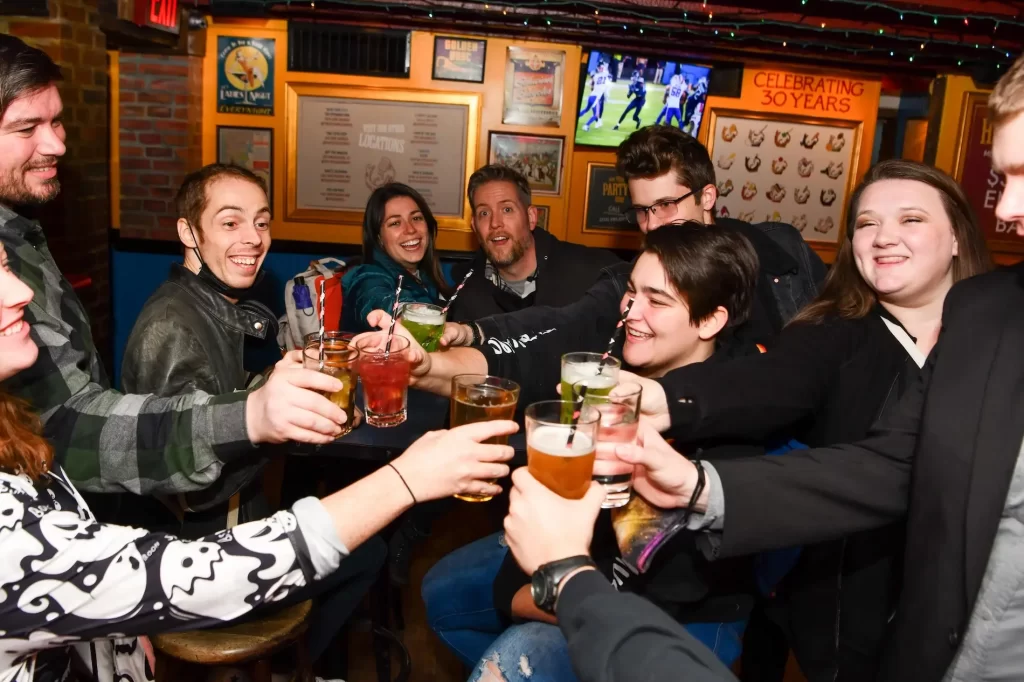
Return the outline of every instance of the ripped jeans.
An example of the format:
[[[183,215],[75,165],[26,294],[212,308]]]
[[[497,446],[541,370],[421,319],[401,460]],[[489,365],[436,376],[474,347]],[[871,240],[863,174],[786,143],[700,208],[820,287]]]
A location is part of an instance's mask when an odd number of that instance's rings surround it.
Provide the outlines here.
[[[577,682],[565,638],[557,626],[538,622],[530,622],[509,627],[490,647],[476,666],[469,678],[471,682]],[[738,657],[742,647],[742,635],[747,621],[732,623],[688,623],[684,625],[687,631],[708,647],[727,665],[732,665]]]

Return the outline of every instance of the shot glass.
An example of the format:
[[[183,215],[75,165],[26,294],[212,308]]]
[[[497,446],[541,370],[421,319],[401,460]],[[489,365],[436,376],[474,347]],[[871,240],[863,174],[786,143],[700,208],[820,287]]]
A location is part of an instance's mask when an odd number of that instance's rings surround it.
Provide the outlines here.
[[[384,335],[375,334],[361,338],[355,345],[359,353],[357,365],[358,373],[363,382],[364,414],[367,423],[377,427],[395,427],[407,420],[407,398],[411,369],[409,354],[410,344],[407,338],[392,336],[390,351],[386,352]]]
[[[446,313],[442,307],[436,305],[423,303],[406,303],[401,308],[399,318],[401,323],[427,352],[433,352],[439,350],[439,342],[444,331],[446,319]]]
[[[574,384],[583,380],[590,380],[589,391],[595,395],[607,395],[617,383],[621,362],[614,358],[609,357],[602,367],[601,360],[602,354],[590,352],[573,352],[562,355],[561,362],[561,398],[565,401],[571,401],[574,397],[572,390]]]
[[[557,494],[570,499],[582,499],[590,487],[594,466],[597,431],[600,416],[596,409],[588,405],[580,406],[580,415],[575,424],[563,418],[566,408],[572,414],[575,407],[574,401],[544,401],[529,405],[525,411],[528,469],[535,478]]]
[[[450,411],[450,425],[454,427],[476,422],[496,420],[513,420],[521,387],[513,381],[494,376],[473,374],[463,374],[452,377]],[[491,500],[492,495],[455,494],[456,498],[469,502],[485,502]],[[509,436],[497,436],[484,442],[491,444],[507,444]]]
[[[323,358],[324,362],[322,369],[320,365],[319,341],[318,337],[311,343],[307,343],[303,353],[303,364],[305,368],[316,370],[337,378],[342,382],[342,389],[333,393],[323,392],[325,396],[345,412],[346,420],[342,427],[342,432],[339,437],[346,435],[354,428],[355,418],[355,391],[357,383],[357,374],[356,367],[359,351],[339,339],[329,339],[325,334]]]
[[[642,391],[642,387],[634,382],[622,382],[615,386],[608,395],[593,395],[588,388],[583,404],[596,408],[600,415],[597,437],[598,443],[632,443],[636,440],[639,424]],[[634,466],[616,458],[613,453],[602,452],[599,448],[595,460],[593,478],[605,487],[606,497],[602,507],[607,509],[625,506],[630,500],[633,482]],[[573,397],[578,401],[582,387],[588,384],[588,379],[573,385]]]

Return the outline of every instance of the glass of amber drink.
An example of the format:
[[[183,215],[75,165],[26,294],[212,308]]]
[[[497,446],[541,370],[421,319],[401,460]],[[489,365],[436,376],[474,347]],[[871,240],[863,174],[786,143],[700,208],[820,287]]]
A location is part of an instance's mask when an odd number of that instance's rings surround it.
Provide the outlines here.
[[[439,342],[444,330],[446,318],[446,311],[441,307],[436,305],[423,303],[405,303],[402,308],[399,317],[401,323],[427,352],[436,352],[439,348]]]
[[[476,422],[496,420],[513,420],[521,387],[513,381],[494,376],[473,374],[463,374],[452,377],[450,409],[450,426],[454,427]],[[456,494],[456,498],[470,502],[488,502],[494,496],[488,495]],[[509,436],[499,436],[483,442],[490,444],[507,444]]]
[[[529,471],[535,478],[557,494],[570,499],[581,499],[589,489],[594,468],[597,433],[600,416],[595,408],[586,404],[578,406],[580,414],[575,424],[563,416],[568,412],[571,416],[577,408],[577,404],[570,400],[562,401],[544,401],[528,405],[525,413],[528,466]]]
[[[592,395],[588,386],[584,403],[594,407],[600,415],[597,437],[598,443],[635,443],[639,426],[642,387],[634,382],[623,382],[616,385],[608,395]],[[598,452],[595,460],[593,478],[605,488],[606,498],[602,507],[607,509],[625,506],[630,500],[633,482],[634,465],[616,459],[613,453]],[[583,389],[590,381],[584,380],[573,385],[573,397],[578,401]]]
[[[304,349],[303,362],[305,368],[321,371],[342,381],[342,390],[323,394],[345,412],[346,420],[341,426],[342,431],[341,436],[348,434],[354,428],[355,396],[357,381],[357,371],[356,366],[359,353],[357,349],[349,347],[348,342],[339,338],[332,338],[332,334],[325,334],[324,342],[323,367],[320,369],[319,338],[308,340]]]

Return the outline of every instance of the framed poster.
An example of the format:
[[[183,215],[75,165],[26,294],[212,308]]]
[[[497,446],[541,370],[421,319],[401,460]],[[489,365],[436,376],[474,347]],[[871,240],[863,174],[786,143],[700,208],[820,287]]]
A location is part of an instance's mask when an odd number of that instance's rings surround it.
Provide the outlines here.
[[[506,59],[504,94],[504,104],[502,122],[508,124],[558,127],[561,119],[565,62],[565,51],[527,49],[518,47],[509,47]]]
[[[470,209],[464,193],[469,171],[476,168],[481,105],[479,93],[449,93],[310,84],[289,84],[287,93],[288,149],[287,188],[287,217],[300,221],[360,223],[369,196],[376,188],[390,182],[404,182],[420,192],[431,207],[442,229],[470,231]]]
[[[529,182],[532,191],[536,193],[556,195],[560,193],[560,183],[562,172],[562,161],[564,141],[563,137],[524,135],[490,132],[488,163],[511,167],[524,175]]]
[[[274,112],[275,39],[257,39],[226,36],[219,36],[217,54],[217,113],[224,113],[272,116]]]
[[[537,218],[536,229],[550,230],[548,225],[549,219],[550,209],[547,205],[534,205],[537,211]]]
[[[988,118],[987,103],[987,93],[969,92],[964,95],[953,173],[954,178],[960,183],[977,215],[979,224],[992,252],[1024,253],[1024,238],[1017,235],[1014,224],[1002,222],[995,215],[995,209],[1005,186],[1005,178],[993,170],[991,164],[991,153],[993,128]]]
[[[590,162],[587,168],[586,200],[583,232],[638,232],[640,228],[629,223],[625,213],[630,204],[628,186],[613,164]]]
[[[711,110],[709,120],[708,149],[715,167],[718,188],[717,215],[752,222],[785,222],[797,227],[807,241],[837,245],[845,232],[845,212],[856,174],[861,141],[862,122],[815,119],[780,114],[764,115],[743,111]]]
[[[263,179],[266,185],[268,197],[273,208],[272,166],[273,152],[272,140],[273,130],[268,128],[256,128],[217,126],[217,163],[234,164],[248,169]]]
[[[443,36],[435,36],[434,45],[432,79],[480,83],[484,81],[484,71],[487,40],[467,39]]]

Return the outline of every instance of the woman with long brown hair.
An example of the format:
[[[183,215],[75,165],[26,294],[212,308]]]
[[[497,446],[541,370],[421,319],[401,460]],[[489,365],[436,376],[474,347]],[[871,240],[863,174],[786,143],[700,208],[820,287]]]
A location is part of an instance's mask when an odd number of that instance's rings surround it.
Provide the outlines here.
[[[846,222],[846,234],[819,296],[790,323],[767,352],[714,366],[693,365],[674,371],[657,382],[644,382],[644,412],[668,428],[678,450],[686,452],[686,443],[723,436],[770,439],[780,436],[792,437],[812,447],[859,441],[886,406],[893,403],[916,375],[939,335],[944,298],[954,283],[992,269],[989,253],[966,196],[953,178],[931,167],[907,160],[891,160],[872,166],[851,197]],[[796,564],[776,590],[772,605],[806,676],[812,682],[859,681],[873,679],[882,635],[896,599],[895,562],[901,550],[901,528],[890,527],[804,548]],[[744,671],[768,666],[745,658]]]
[[[152,680],[140,647],[129,640],[113,655],[115,639],[174,630],[217,627],[292,595],[336,570],[347,554],[419,501],[446,498],[456,493],[497,494],[502,490],[491,481],[507,475],[511,447],[481,444],[486,439],[515,432],[516,424],[508,421],[478,423],[443,432],[429,432],[387,466],[324,499],[306,498],[269,518],[251,522],[190,542],[162,533],[98,522],[59,465],[28,406],[0,391],[0,680],[11,682],[48,682],[67,678],[73,648],[85,647],[81,657],[96,679]],[[33,293],[10,271],[4,248],[0,244],[0,383],[35,364],[38,352],[25,312]],[[274,371],[296,371],[302,365],[293,354],[280,362]]]

